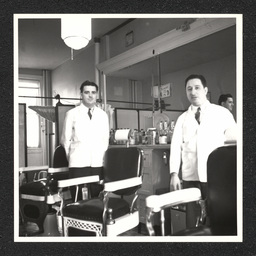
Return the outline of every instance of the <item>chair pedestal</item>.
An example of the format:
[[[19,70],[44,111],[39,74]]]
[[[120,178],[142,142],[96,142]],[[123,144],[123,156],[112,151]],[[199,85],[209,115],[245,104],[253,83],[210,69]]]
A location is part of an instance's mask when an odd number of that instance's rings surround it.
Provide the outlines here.
[[[60,236],[60,234],[58,230],[57,220],[56,211],[52,211],[48,213],[44,221],[44,232],[40,235],[43,236]]]

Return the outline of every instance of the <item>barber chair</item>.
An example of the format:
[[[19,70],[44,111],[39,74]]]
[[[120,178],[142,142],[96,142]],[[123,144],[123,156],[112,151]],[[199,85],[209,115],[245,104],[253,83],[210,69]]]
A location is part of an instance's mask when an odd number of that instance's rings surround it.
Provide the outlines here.
[[[46,223],[46,216],[48,220],[56,220],[56,212],[52,206],[61,201],[58,195],[58,191],[57,184],[58,180],[63,180],[68,178],[68,162],[66,157],[65,150],[62,146],[58,146],[54,152],[53,163],[53,168],[49,168],[48,166],[26,167],[20,168],[20,173],[25,173],[25,175],[32,171],[34,172],[37,171],[34,178],[32,182],[28,182],[20,186],[20,211],[22,216],[23,224],[30,222],[37,224],[39,231],[27,235],[44,234],[46,235],[50,233],[43,227],[49,227],[52,225],[50,223]],[[66,199],[69,198],[69,191],[64,191]]]
[[[165,235],[164,228],[164,209],[194,201],[198,201],[202,207],[201,220],[206,214],[209,219],[209,224],[203,225],[198,225],[197,227],[180,231],[171,235],[180,236],[233,236],[237,235],[237,186],[236,145],[230,145],[217,148],[208,156],[207,167],[208,191],[208,196],[205,206],[201,200],[200,189],[194,188],[184,189],[167,193],[160,195],[153,195],[146,198],[146,223],[149,234],[151,236],[155,235],[152,225],[153,217],[156,212],[160,212],[162,235]]]
[[[63,230],[64,236],[116,236],[139,225],[139,214],[136,206],[137,192],[140,187],[142,182],[141,178],[142,168],[142,152],[136,148],[109,148],[105,153],[103,169],[104,173],[104,178],[103,182],[104,188],[99,197],[75,202],[62,207],[61,212],[63,219]],[[74,179],[71,179],[71,182],[65,181],[59,181],[59,188],[61,189],[66,186],[74,185]],[[130,196],[133,198],[130,203],[123,198],[126,196]],[[82,183],[81,179],[85,179],[90,177],[84,177],[82,178],[76,178],[80,184]],[[92,180],[89,182],[93,182],[93,176],[90,176]]]

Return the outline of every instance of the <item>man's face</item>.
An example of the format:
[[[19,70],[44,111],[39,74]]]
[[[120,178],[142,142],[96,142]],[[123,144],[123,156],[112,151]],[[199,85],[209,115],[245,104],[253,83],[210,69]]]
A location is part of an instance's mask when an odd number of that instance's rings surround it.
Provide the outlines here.
[[[228,97],[225,103],[224,101],[222,104],[222,106],[226,108],[231,112],[232,112],[234,105],[233,99],[234,98]]]
[[[206,94],[207,96],[208,88],[206,87],[204,87],[200,79],[195,78],[188,81],[186,85],[186,89],[187,97],[191,104],[195,106],[201,106],[207,99]]]
[[[85,106],[89,108],[95,107],[94,106],[96,103],[97,95],[97,91],[95,86],[87,85],[83,87],[83,92],[81,94],[82,101]]]

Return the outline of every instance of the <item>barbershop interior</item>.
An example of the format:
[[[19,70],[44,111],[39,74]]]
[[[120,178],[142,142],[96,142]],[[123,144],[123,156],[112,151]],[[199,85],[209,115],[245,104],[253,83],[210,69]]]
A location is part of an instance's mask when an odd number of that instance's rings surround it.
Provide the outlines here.
[[[120,239],[132,237],[152,239],[158,237],[178,238],[199,237],[228,237],[235,238],[241,233],[239,222],[237,163],[237,144],[236,129],[226,129],[222,143],[218,144],[220,138],[213,138],[229,119],[236,124],[240,121],[239,96],[242,84],[239,75],[239,19],[235,16],[155,15],[102,15],[61,14],[57,15],[14,15],[16,70],[15,88],[16,94],[15,107],[17,111],[17,155],[15,163],[15,230],[17,239],[46,238],[64,241],[70,237],[84,240],[93,237]],[[220,111],[221,119],[214,113],[204,122],[204,110],[202,106],[201,122],[192,120],[190,125],[182,125],[180,116],[189,111],[194,97],[189,95],[189,84],[192,80],[200,83],[194,89],[203,91],[204,102]],[[197,177],[196,182],[207,185],[207,197],[203,196],[201,187],[184,187],[187,183],[183,157],[195,164],[197,172],[204,168],[206,178]],[[71,176],[71,169],[91,169],[91,175]],[[219,103],[220,95],[228,95],[230,109]],[[194,205],[198,208],[192,225],[190,216],[189,205]],[[188,138],[195,128],[196,146],[183,144],[191,143]],[[179,181],[179,188],[171,189],[171,183],[174,175]],[[88,108],[89,119],[86,114],[73,121],[76,116]],[[80,156],[71,161],[71,156],[80,147]],[[83,102],[89,102],[93,105],[92,117],[89,114],[91,108]],[[197,75],[203,76],[207,82],[206,86]],[[72,112],[72,125],[67,121]],[[70,139],[66,136],[70,124]],[[194,146],[197,152],[188,151]],[[96,160],[103,164],[93,164]],[[94,122],[97,113],[100,117]],[[172,166],[177,166],[175,173]],[[63,143],[64,138],[69,142]],[[100,172],[93,171],[100,168]]]

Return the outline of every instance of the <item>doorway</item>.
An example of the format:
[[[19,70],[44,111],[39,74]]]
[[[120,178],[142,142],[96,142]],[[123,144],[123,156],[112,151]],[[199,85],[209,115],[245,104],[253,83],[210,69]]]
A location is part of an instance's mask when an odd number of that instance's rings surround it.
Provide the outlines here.
[[[19,79],[18,94],[19,98],[18,103],[26,104],[24,109],[26,121],[26,132],[25,130],[26,136],[27,154],[26,159],[27,157],[26,166],[36,166],[47,165],[46,142],[46,123],[45,119],[39,116],[36,112],[29,108],[31,106],[42,106],[42,101],[41,97],[42,93],[41,78],[39,77],[23,77]],[[24,154],[24,152],[20,152],[20,154]]]

